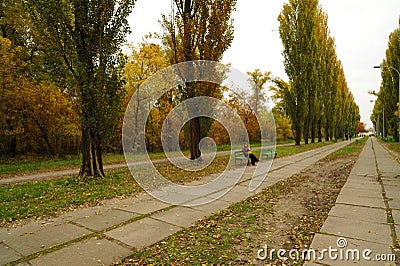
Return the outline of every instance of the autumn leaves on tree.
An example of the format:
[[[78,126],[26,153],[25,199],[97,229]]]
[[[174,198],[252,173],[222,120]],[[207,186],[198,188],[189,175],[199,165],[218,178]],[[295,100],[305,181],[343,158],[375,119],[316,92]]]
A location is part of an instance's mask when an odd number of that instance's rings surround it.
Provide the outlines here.
[[[165,30],[164,43],[169,53],[170,63],[174,64],[186,61],[199,60],[205,60],[220,61],[225,51],[230,47],[233,37],[232,14],[235,8],[236,0],[174,0],[177,12],[168,18],[164,15],[163,26]],[[200,138],[208,136],[201,132],[207,132],[211,125],[209,118],[194,117],[189,123],[190,140],[189,144],[190,150],[190,159],[194,160],[201,157],[199,146]],[[209,84],[202,82],[191,82],[186,84],[183,88],[178,89],[178,93],[181,100],[185,100],[197,96],[207,96],[221,98],[221,88],[216,84]],[[203,126],[207,130],[200,130]]]

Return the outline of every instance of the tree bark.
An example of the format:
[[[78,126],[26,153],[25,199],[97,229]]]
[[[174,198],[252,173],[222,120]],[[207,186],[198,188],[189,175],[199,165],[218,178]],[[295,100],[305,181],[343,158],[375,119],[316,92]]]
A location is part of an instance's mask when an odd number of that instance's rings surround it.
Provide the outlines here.
[[[318,122],[318,142],[322,142],[322,120],[321,122],[322,118],[320,118]]]
[[[325,141],[329,141],[330,139],[330,134],[329,123],[327,119],[325,127]]]
[[[198,117],[196,117],[191,120],[190,121],[190,129],[191,135],[190,133],[191,138],[190,143],[190,149],[191,155],[190,159],[193,160],[195,160],[201,157],[201,153],[199,148],[200,136],[200,118]]]
[[[102,160],[102,153],[101,142],[97,136],[91,132],[91,130],[86,126],[82,126],[82,163],[81,168],[79,174],[81,176],[97,176],[104,177],[103,165]]]
[[[311,123],[311,143],[315,143],[315,136],[316,138],[315,129],[315,124],[314,119]]]
[[[307,116],[306,120],[305,120],[303,133],[304,139],[305,144],[307,144],[310,142],[308,141],[309,135],[309,117]]]
[[[293,132],[295,136],[294,135],[295,141],[295,145],[300,145],[301,141],[301,127],[300,123],[298,119],[297,118],[294,122],[294,132]]]

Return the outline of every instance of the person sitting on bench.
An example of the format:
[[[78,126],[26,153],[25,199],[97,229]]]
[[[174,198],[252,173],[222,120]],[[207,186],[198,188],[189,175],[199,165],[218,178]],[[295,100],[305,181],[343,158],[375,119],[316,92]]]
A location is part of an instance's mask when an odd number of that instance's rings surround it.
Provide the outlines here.
[[[246,158],[250,158],[251,162],[252,165],[254,166],[256,162],[259,162],[259,159],[252,153],[247,144],[244,144],[243,149],[242,147],[242,151],[244,155]]]

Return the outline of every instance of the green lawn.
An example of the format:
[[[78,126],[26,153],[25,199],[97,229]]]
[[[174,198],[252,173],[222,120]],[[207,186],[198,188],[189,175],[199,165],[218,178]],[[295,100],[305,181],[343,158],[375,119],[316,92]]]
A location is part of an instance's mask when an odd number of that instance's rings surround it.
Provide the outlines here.
[[[360,139],[357,141],[352,141],[352,143],[341,149],[332,153],[325,158],[327,159],[337,159],[343,157],[345,157],[360,153],[365,144],[368,139],[368,137],[363,137],[365,138]]]

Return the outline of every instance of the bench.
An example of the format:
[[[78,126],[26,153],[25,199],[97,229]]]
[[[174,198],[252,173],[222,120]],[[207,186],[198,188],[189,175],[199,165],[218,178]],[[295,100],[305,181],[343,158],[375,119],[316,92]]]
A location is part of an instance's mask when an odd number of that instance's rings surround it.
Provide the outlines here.
[[[277,154],[277,152],[276,152],[272,149],[262,149],[260,155],[261,159],[269,159],[276,158]]]
[[[242,151],[235,151],[234,155],[235,157],[235,165],[237,161],[240,161],[240,164],[243,164],[244,161],[247,165],[248,161],[248,157],[245,157]]]

